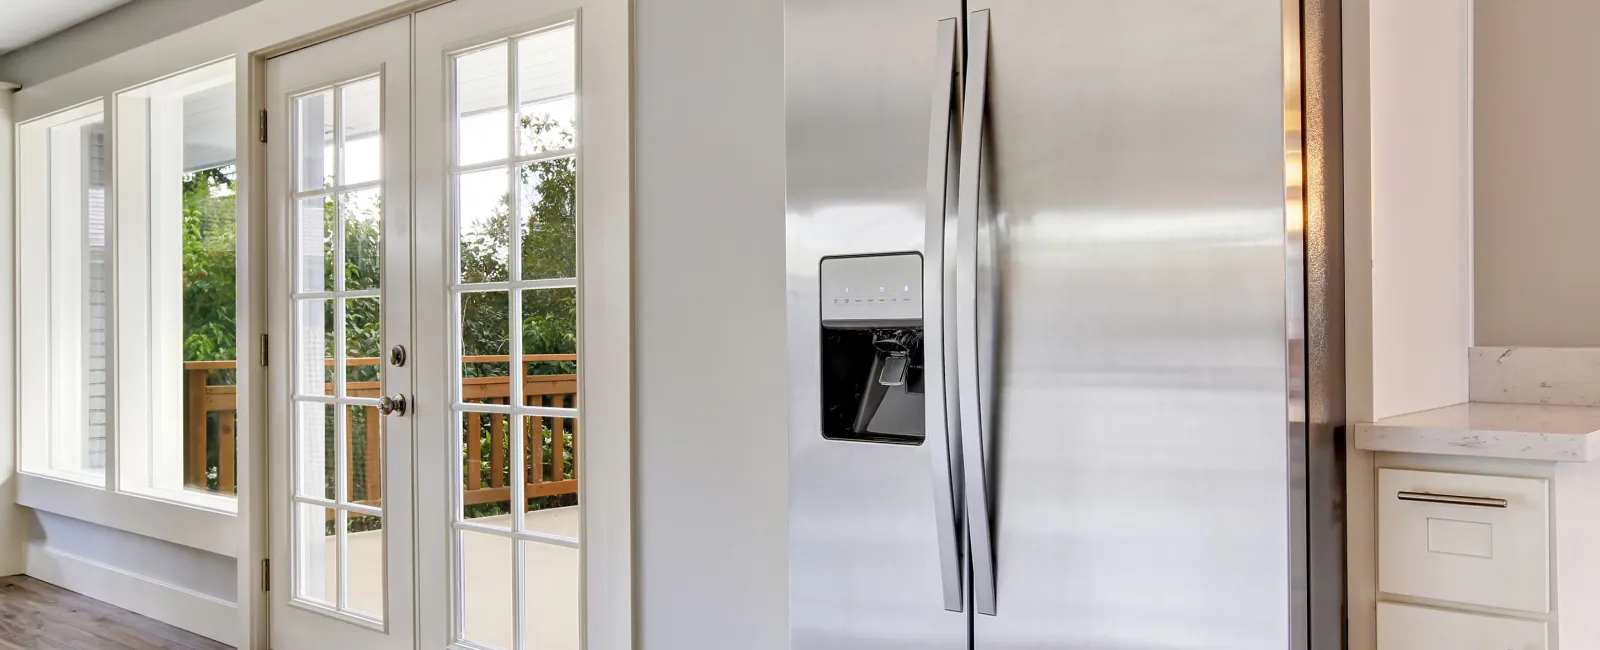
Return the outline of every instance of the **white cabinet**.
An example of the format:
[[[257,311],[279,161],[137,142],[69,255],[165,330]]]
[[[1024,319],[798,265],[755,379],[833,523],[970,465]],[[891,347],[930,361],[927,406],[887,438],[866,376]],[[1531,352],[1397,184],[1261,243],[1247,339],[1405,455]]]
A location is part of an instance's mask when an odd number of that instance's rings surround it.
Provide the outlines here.
[[[1366,612],[1377,615],[1375,635],[1350,639],[1353,650],[1391,650],[1600,650],[1600,462],[1559,462],[1414,453],[1383,452],[1376,456],[1371,495],[1376,529],[1375,601]]]
[[[1461,612],[1385,602],[1377,605],[1378,650],[1544,650],[1548,649],[1547,626],[1544,622]]]
[[[1549,492],[1547,480],[1382,468],[1378,474],[1379,591],[1387,593],[1541,614],[1549,612]]]

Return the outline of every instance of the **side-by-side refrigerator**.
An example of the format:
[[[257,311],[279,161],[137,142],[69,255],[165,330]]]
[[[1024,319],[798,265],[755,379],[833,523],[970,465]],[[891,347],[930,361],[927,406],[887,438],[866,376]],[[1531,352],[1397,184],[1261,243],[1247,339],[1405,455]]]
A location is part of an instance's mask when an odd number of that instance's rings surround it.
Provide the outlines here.
[[[1329,445],[1307,442],[1307,327],[1300,1],[1267,0],[786,0],[788,358],[790,366],[790,641],[792,650],[1335,649],[1342,643],[1342,568],[1335,496],[1317,488],[1342,471]]]

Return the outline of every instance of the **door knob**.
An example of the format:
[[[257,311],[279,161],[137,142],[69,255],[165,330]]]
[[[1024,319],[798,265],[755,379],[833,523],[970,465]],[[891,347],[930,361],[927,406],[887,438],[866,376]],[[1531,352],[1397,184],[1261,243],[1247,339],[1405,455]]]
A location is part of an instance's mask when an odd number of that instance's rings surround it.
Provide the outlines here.
[[[379,401],[379,410],[384,415],[396,414],[404,416],[407,410],[407,402],[405,396],[401,394],[396,394],[392,396],[383,396]]]

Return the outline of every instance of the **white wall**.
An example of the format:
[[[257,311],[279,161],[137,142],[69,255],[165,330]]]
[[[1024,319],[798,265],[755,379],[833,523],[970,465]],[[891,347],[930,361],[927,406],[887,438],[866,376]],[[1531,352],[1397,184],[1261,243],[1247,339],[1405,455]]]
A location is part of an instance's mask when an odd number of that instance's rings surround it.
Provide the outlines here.
[[[1600,3],[1589,1],[1512,2],[1489,0],[1477,3],[1475,33],[1475,93],[1476,343],[1485,346],[1600,346],[1600,301],[1593,296],[1600,277],[1595,248],[1600,239],[1600,220],[1595,217],[1593,187],[1596,181],[1593,152],[1600,146],[1600,123],[1594,118],[1600,97],[1594,66],[1600,47],[1592,32],[1600,22]]]
[[[1362,422],[1467,400],[1467,359],[1471,341],[1472,279],[1471,140],[1472,0],[1343,0],[1345,173],[1346,373],[1347,422]],[[1373,454],[1352,448],[1347,439],[1348,649],[1371,650],[1375,647],[1376,546]]]
[[[33,577],[195,633],[236,646],[239,639],[235,560],[227,557],[39,510],[32,510],[26,554],[26,573]]]
[[[35,509],[28,542],[30,554],[45,551],[68,554],[82,558],[91,558],[104,565],[227,602],[235,601],[236,578],[233,558],[207,552]]]
[[[639,650],[767,650],[787,647],[787,416],[786,412],[783,32],[781,0],[636,0],[635,53],[635,283],[638,584]]]
[[[1471,149],[1470,145],[1471,47],[1471,0],[1383,0],[1370,3],[1370,199],[1371,417],[1379,418],[1449,405],[1467,400],[1467,350],[1471,345]]]
[[[27,86],[49,79],[144,44],[184,30],[259,1],[255,0],[135,0],[65,30],[46,39],[0,56],[0,79]]]
[[[14,217],[12,148],[14,129],[12,113],[12,90],[0,82],[0,368],[15,368],[14,340]],[[15,378],[13,372],[0,372],[0,575],[11,575],[23,572],[25,563],[26,522],[24,509],[16,505],[17,484],[14,434],[12,425],[15,415]]]

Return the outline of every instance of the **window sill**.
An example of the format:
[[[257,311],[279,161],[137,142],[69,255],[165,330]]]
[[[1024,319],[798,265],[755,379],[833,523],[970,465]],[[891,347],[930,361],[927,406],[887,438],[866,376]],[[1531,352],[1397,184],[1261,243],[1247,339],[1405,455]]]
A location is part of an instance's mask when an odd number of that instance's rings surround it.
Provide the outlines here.
[[[17,504],[24,506],[229,557],[238,557],[239,518],[231,513],[135,494],[111,491],[48,475],[18,472],[17,477]]]
[[[19,474],[27,474],[62,482],[70,483],[93,489],[97,489],[106,483],[106,477],[102,474],[93,474],[85,472],[79,472],[51,469],[39,470],[19,469]]]
[[[227,497],[215,494],[185,490],[165,490],[154,488],[125,488],[121,491],[125,496],[152,500],[178,507],[195,508],[222,515],[233,516],[237,514],[237,498]]]

